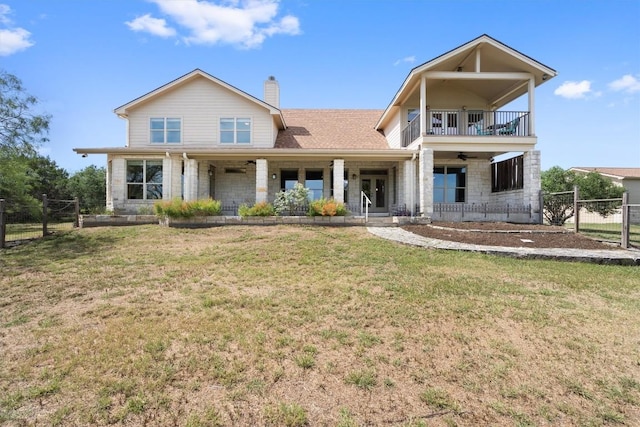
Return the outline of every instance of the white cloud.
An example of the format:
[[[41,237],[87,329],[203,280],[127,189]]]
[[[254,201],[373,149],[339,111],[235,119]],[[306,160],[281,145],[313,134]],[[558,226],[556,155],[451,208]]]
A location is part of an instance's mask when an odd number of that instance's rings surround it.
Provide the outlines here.
[[[563,84],[554,91],[554,94],[565,98],[574,99],[586,98],[586,97],[591,91],[591,81],[584,80],[579,82],[567,81],[563,83]]]
[[[640,81],[632,75],[628,74],[608,84],[609,88],[615,91],[621,91],[629,93],[634,93],[640,91]]]
[[[124,23],[132,30],[135,31],[147,32],[153,35],[165,38],[172,37],[176,35],[175,29],[168,27],[164,19],[153,18],[150,14],[147,14],[130,21]]]
[[[150,0],[158,6],[161,12],[186,31],[183,41],[188,44],[230,44],[248,48],[258,47],[269,37],[279,34],[295,35],[300,34],[300,27],[298,18],[289,14],[279,19],[278,14],[279,0],[232,0],[225,2],[219,2],[200,0]],[[133,30],[132,24],[138,24],[142,27],[139,31],[146,31],[160,36],[164,33],[155,33],[149,30],[149,25],[143,26],[138,20],[145,18],[146,23],[155,22],[156,28],[171,30],[164,21],[151,17],[149,14],[127,23]],[[161,26],[159,21],[163,21]]]
[[[407,63],[411,64],[415,62],[416,58],[415,56],[408,56],[394,62],[394,66],[397,66],[401,64],[402,63]]]
[[[29,40],[31,33],[23,28],[12,28],[12,21],[9,17],[11,10],[9,6],[4,4],[0,4],[0,24],[1,24],[10,28],[0,28],[0,56],[7,56],[15,53],[34,45],[34,43]]]

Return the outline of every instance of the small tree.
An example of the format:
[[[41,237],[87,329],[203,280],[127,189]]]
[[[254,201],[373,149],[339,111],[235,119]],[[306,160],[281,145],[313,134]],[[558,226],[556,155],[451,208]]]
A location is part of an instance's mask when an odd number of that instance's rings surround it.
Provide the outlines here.
[[[295,213],[305,209],[309,202],[309,189],[304,187],[301,183],[296,183],[293,188],[286,191],[282,191],[277,194],[273,204],[276,213],[280,215],[284,212],[288,212],[289,215],[294,215]]]
[[[621,198],[625,188],[617,186],[609,179],[596,172],[591,172],[587,174],[580,174],[555,166],[541,174],[541,186],[544,193],[556,193],[572,191],[576,185],[579,189],[580,198],[584,200],[607,199],[614,199]],[[552,225],[562,225],[575,214],[573,194],[561,194],[544,197],[544,218]],[[596,212],[605,217],[619,209],[620,203],[595,203],[586,205],[587,211]]]

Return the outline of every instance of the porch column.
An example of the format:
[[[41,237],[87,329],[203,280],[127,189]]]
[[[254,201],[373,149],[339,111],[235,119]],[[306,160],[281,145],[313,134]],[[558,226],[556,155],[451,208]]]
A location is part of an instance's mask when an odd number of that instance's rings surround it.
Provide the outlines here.
[[[114,210],[112,195],[112,162],[111,155],[107,155],[106,181],[106,201],[105,206],[107,210],[112,211]]]
[[[433,212],[433,170],[434,162],[433,158],[434,154],[432,149],[428,148],[424,148],[420,151],[419,162],[419,186],[420,212],[421,216],[432,216]]]
[[[425,137],[427,130],[427,119],[426,96],[426,77],[422,74],[420,82],[420,135]]]
[[[172,159],[166,155],[163,159],[162,182],[162,200],[171,200],[173,196],[172,187],[171,182],[172,184]]]
[[[534,215],[534,219],[539,214],[541,209],[539,197],[539,192],[541,188],[541,160],[540,151],[536,150],[534,150],[523,153],[523,203],[527,203],[531,204],[532,211]]]
[[[535,127],[535,81],[533,76],[531,76],[528,83],[528,100],[529,120],[528,127],[529,127],[528,131],[530,136],[536,136]]]
[[[198,165],[197,160],[193,159],[188,159],[185,155],[184,160],[184,201],[191,201],[197,199],[198,181]]]
[[[415,214],[415,189],[416,187],[415,182],[416,178],[415,167],[415,160],[405,160],[403,167],[404,176],[403,195],[403,201],[405,204],[407,209],[413,217]]]
[[[111,198],[112,208],[114,211],[118,209],[123,209],[127,200],[127,183],[126,185],[127,169],[126,160],[123,158],[113,158],[111,162]]]
[[[268,163],[266,159],[256,159],[256,203],[263,202],[267,202],[268,192]]]
[[[333,159],[333,197],[335,201],[340,203],[344,203],[344,159]]]

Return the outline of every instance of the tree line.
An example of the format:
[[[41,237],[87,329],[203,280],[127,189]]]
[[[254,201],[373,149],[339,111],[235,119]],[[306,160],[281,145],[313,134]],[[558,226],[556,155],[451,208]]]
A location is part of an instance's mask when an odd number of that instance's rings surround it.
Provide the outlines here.
[[[38,149],[47,142],[51,116],[46,114],[38,114],[38,99],[27,93],[19,78],[0,69],[0,198],[6,200],[8,205],[14,206],[19,205],[22,209],[31,210],[39,208],[43,193],[50,199],[68,200],[78,197],[84,211],[104,210],[105,205],[105,169],[93,165],[71,175],[48,157],[38,153]]]

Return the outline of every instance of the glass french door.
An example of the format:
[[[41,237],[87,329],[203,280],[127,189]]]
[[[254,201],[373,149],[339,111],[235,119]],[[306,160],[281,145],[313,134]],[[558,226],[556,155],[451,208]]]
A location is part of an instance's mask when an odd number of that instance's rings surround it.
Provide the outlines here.
[[[387,199],[387,176],[367,176],[361,178],[361,188],[367,197],[371,200],[371,204],[369,208],[369,213],[384,213],[388,212]]]

